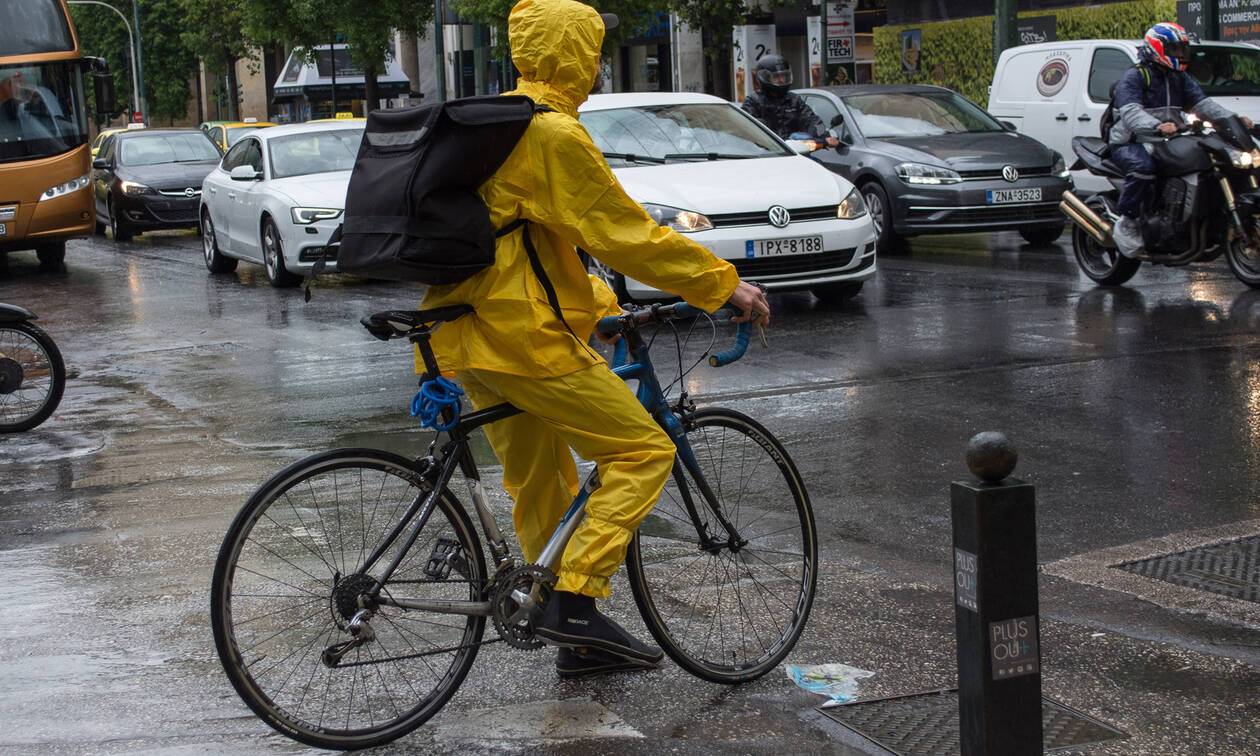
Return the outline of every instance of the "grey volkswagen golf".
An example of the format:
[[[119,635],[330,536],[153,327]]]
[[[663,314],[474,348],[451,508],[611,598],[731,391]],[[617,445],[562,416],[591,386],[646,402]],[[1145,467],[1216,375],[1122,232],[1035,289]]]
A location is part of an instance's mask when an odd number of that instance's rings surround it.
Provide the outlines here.
[[[881,252],[897,242],[898,238],[931,233],[957,233],[1004,229],[1017,230],[1030,245],[1049,245],[1061,235],[1065,222],[1057,206],[1070,181],[1063,157],[1036,140],[1014,132],[970,100],[946,88],[920,85],[854,85],[795,90],[841,140],[838,148],[816,150],[811,156],[859,186],[878,231]]]

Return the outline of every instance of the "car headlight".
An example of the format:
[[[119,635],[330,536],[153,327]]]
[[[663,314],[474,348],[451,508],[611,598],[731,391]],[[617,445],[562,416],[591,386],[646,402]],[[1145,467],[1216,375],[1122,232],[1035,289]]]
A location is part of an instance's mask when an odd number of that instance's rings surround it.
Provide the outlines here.
[[[295,224],[304,225],[308,225],[318,221],[335,219],[343,213],[342,209],[330,208],[304,207],[293,207],[291,210],[293,220]]]
[[[46,189],[39,197],[39,201],[47,200],[62,196],[86,187],[90,184],[90,174],[85,174],[74,179]]]
[[[706,216],[695,212],[666,206],[651,204],[643,204],[644,209],[658,224],[682,232],[692,232],[713,229],[713,224]]]
[[[1063,156],[1055,151],[1055,157],[1051,169],[1051,174],[1060,178],[1067,178],[1069,175]]]
[[[125,194],[133,196],[149,194],[153,193],[152,189],[146,185],[134,182],[124,180],[119,183],[120,188]]]
[[[837,218],[842,219],[850,219],[862,217],[867,213],[867,209],[859,192],[855,188],[848,195],[839,205],[837,209]]]
[[[906,162],[896,166],[895,171],[896,175],[908,184],[934,185],[959,183],[963,180],[958,173],[950,169],[918,163]]]

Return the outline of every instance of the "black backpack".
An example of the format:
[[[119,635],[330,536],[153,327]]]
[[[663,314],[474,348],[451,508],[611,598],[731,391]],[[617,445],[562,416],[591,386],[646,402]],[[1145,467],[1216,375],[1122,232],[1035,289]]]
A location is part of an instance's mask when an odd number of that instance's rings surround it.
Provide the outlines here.
[[[330,248],[339,244],[335,257],[340,271],[368,277],[436,284],[457,283],[494,264],[495,237],[516,230],[524,221],[518,221],[497,232],[492,228],[488,209],[475,190],[502,165],[537,112],[551,110],[522,95],[470,97],[414,107],[371,111],[348,186],[343,223],[329,239]],[[323,258],[316,263],[311,275],[323,272]]]

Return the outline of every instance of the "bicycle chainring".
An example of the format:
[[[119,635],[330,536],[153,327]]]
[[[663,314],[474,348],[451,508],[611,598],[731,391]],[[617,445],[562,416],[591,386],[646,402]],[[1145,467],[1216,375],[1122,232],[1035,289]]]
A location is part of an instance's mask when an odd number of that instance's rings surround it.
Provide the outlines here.
[[[513,647],[523,649],[538,649],[544,644],[535,638],[531,619],[541,592],[550,590],[557,578],[547,568],[530,564],[513,569],[496,579],[492,594],[492,618],[495,629],[503,640]],[[522,593],[529,597],[523,602],[517,600]]]

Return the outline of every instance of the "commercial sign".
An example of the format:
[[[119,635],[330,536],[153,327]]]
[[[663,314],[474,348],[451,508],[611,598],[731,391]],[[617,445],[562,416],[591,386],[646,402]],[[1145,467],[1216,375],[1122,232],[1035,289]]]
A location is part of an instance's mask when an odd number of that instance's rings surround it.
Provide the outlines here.
[[[1260,40],[1260,0],[1219,0],[1218,9],[1218,17],[1220,32],[1220,40],[1225,41],[1237,41]]]
[[[770,24],[758,25],[737,26],[733,28],[733,39],[732,58],[735,83],[734,90],[736,102],[742,102],[747,96],[755,91],[753,82],[755,65],[762,57],[776,53],[775,47],[776,39],[774,26]]]
[[[841,0],[826,3],[826,40],[827,64],[854,62],[854,12],[855,0]]]

